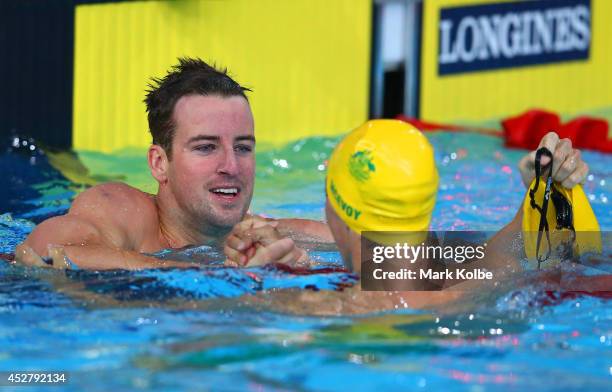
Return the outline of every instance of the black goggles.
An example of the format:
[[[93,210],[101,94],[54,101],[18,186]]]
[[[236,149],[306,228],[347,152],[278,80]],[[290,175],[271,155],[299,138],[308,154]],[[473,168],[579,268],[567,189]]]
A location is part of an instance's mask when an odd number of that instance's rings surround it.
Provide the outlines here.
[[[529,191],[530,201],[530,206],[540,213],[540,218],[536,248],[536,256],[538,263],[538,269],[540,269],[542,263],[549,259],[551,252],[550,229],[546,218],[547,214],[549,200],[551,199],[555,208],[556,214],[556,230],[568,229],[572,231],[572,246],[575,241],[576,236],[573,224],[573,213],[571,204],[556,187],[553,183],[552,176],[553,155],[547,148],[543,147],[536,151],[535,164],[535,170],[536,180],[534,188]],[[539,185],[540,179],[544,174],[547,169],[549,169],[545,180],[546,186],[541,206],[535,202],[535,195]],[[545,233],[548,246],[547,253],[543,256],[540,255],[540,248],[543,233]],[[541,166],[541,160],[542,156],[548,156],[550,161],[547,165]],[[570,250],[574,249],[571,245]]]

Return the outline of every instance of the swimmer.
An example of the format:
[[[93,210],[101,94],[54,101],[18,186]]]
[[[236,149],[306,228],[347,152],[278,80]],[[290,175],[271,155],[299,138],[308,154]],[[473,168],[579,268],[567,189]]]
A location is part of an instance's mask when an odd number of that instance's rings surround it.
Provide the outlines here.
[[[254,122],[246,92],[250,91],[229,77],[226,72],[218,70],[201,60],[184,58],[162,79],[153,79],[145,100],[152,143],[148,151],[148,163],[152,175],[158,183],[157,195],[148,194],[122,183],[110,183],[94,186],[77,196],[67,214],[51,218],[39,224],[15,252],[16,261],[31,266],[63,268],[111,269],[135,269],[159,267],[186,267],[188,263],[159,259],[145,255],[164,249],[206,244],[223,248],[223,242],[234,226],[246,217],[253,191],[255,163],[255,145]],[[304,259],[304,251],[296,247],[291,237],[312,234],[320,241],[332,241],[331,234],[325,225],[318,222],[303,220],[279,221],[272,225],[250,227],[253,232],[265,238],[265,249],[259,252],[270,261],[294,263]]]
[[[414,232],[418,236],[428,231],[435,204],[438,185],[438,175],[431,146],[422,133],[410,125],[396,120],[372,120],[353,131],[338,144],[329,160],[326,182],[326,204],[325,209],[327,221],[347,269],[357,272],[361,269],[361,236],[363,232],[384,231]],[[462,297],[461,287],[473,285],[470,281],[456,284],[455,290],[447,290],[446,286],[437,287],[442,291],[412,291],[408,297],[400,292],[367,292],[355,287],[344,298],[351,298],[347,303],[338,300],[334,306],[348,306],[371,310],[370,301],[375,300],[376,309],[393,308],[400,303],[415,308],[435,306],[453,301]],[[588,172],[588,166],[582,160],[579,151],[572,148],[570,140],[561,139],[552,131],[541,140],[540,145],[552,151],[554,158],[550,177],[560,186],[572,188],[585,179]],[[242,226],[238,225],[226,241],[226,256],[238,265],[256,265],[265,261],[257,255],[257,250],[266,248],[265,244]],[[488,242],[493,249],[501,250],[521,232],[522,209],[518,209],[514,219]],[[511,272],[518,264],[518,256],[504,251],[494,252],[483,262],[487,267],[508,268]],[[520,161],[519,168],[526,187],[533,181],[536,172],[535,151]],[[298,295],[307,303],[312,300],[318,306],[324,305],[315,299],[315,294],[305,292]],[[245,249],[251,249],[255,245],[259,246],[253,255],[246,254]],[[414,239],[416,244],[426,239],[420,237]],[[546,165],[552,157],[542,157]],[[378,238],[370,238],[376,243]]]

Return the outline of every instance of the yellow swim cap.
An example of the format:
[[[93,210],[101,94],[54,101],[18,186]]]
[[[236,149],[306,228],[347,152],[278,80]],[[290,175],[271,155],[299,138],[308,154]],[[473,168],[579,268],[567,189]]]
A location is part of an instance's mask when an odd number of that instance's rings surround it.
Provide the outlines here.
[[[555,188],[562,195],[572,208],[571,223],[575,232],[575,240],[573,246],[576,256],[590,252],[601,253],[602,249],[602,242],[599,224],[588,199],[581,185],[577,185],[572,189],[567,189],[561,186]],[[530,196],[528,191],[524,199],[522,224],[525,252],[528,259],[532,261],[537,258],[537,242],[541,213],[531,206]],[[540,255],[544,255],[551,246],[553,251],[563,242],[568,239],[561,232],[568,230],[557,228],[557,212],[553,202],[549,202],[546,217],[550,232],[551,244],[546,244],[546,238],[541,239]],[[534,191],[534,200],[543,201],[545,193],[546,183],[541,179],[533,179],[529,189]],[[560,262],[560,258],[554,258],[550,262],[543,264],[543,268],[548,268],[554,266]],[[535,185],[538,180],[539,182],[537,189]]]
[[[329,159],[326,183],[327,196],[331,205],[340,218],[354,231],[360,235],[363,231],[413,231],[424,232],[428,230],[435,203],[439,177],[434,160],[433,148],[424,135],[410,124],[397,120],[370,120],[347,135],[337,146]]]

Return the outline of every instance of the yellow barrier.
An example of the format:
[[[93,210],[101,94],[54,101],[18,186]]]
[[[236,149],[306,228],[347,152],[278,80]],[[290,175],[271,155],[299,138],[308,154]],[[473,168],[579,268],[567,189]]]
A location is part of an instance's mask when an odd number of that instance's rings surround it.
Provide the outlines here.
[[[110,151],[128,146],[147,146],[150,142],[143,99],[149,76],[162,76],[179,56],[197,56],[227,67],[238,82],[255,90],[249,95],[256,122],[257,137],[260,142],[277,145],[306,136],[340,134],[366,120],[368,115],[371,25],[371,0],[297,0],[285,1],[263,0],[228,0],[222,1],[166,0],[162,1],[126,2],[77,6],[75,20],[75,62],[73,118],[73,145],[75,149]]]
[[[500,3],[505,1],[491,0],[437,0],[424,2],[423,17],[423,34],[421,67],[420,116],[426,120],[442,122],[467,121],[480,121],[518,113],[533,107],[541,107],[569,114],[612,106],[612,79],[609,74],[612,69],[612,0],[591,0],[591,42],[590,55],[588,60],[481,71],[469,73],[438,76],[438,53],[440,9],[448,7]]]

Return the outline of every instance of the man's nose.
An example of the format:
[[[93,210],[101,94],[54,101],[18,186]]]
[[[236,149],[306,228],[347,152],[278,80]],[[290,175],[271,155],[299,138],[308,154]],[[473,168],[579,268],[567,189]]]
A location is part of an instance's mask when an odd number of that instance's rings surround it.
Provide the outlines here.
[[[238,163],[236,155],[232,149],[228,151],[226,150],[223,154],[222,160],[219,165],[218,170],[220,174],[232,175],[236,175],[239,170]]]

